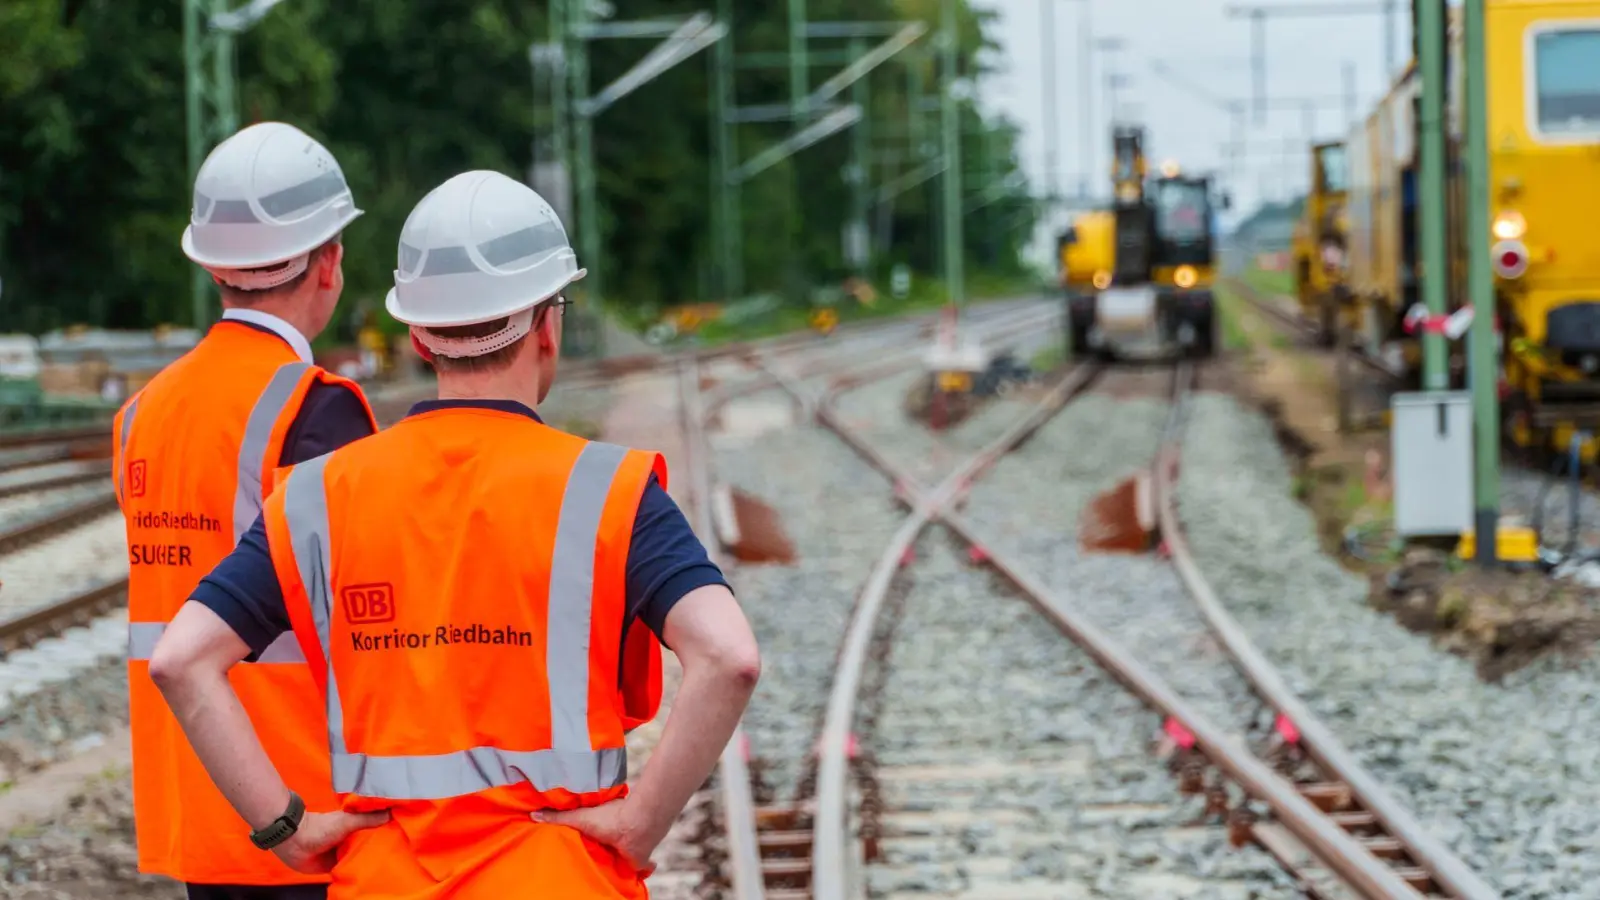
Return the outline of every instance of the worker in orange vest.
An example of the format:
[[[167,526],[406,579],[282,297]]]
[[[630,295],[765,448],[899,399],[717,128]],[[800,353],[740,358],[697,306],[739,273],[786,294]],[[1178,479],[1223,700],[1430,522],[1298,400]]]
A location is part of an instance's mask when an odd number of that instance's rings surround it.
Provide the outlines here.
[[[172,619],[206,574],[248,534],[281,466],[301,462],[375,432],[373,415],[359,386],[314,366],[309,341],[328,324],[343,287],[341,232],[361,214],[335,160],[321,145],[291,125],[270,122],[251,126],[217,145],[197,173],[191,223],[182,236],[183,251],[219,283],[224,312],[196,347],[159,373],[124,405],[113,422],[114,487],[126,521],[130,568],[128,658],[135,822],[139,869],[185,882],[191,900],[238,898],[317,898],[325,896],[327,876],[299,872],[251,845],[248,827],[214,786],[148,674],[150,655]],[[233,687],[262,734],[273,763],[316,810],[333,810],[323,702],[299,645],[291,639],[258,648],[232,675]],[[237,589],[224,581],[211,590]]]
[[[262,512],[268,553],[245,544],[216,571],[266,571],[235,599],[249,616],[189,602],[157,647],[151,672],[213,778],[265,845],[298,870],[332,870],[331,898],[643,898],[650,854],[710,772],[745,708],[760,670],[755,639],[729,587],[665,491],[667,471],[660,454],[589,441],[544,425],[536,412],[557,373],[565,289],[583,275],[556,214],[536,192],[501,174],[479,171],[453,177],[420,201],[403,228],[389,313],[410,326],[414,344],[438,371],[440,400],[420,403],[390,430],[290,469]],[[333,784],[345,818],[309,814],[280,776],[230,690],[227,674],[239,660],[290,630],[311,663],[325,698]],[[660,642],[679,656],[685,674],[657,747],[630,790],[624,734],[655,716],[660,700]],[[350,823],[373,826],[347,835]]]

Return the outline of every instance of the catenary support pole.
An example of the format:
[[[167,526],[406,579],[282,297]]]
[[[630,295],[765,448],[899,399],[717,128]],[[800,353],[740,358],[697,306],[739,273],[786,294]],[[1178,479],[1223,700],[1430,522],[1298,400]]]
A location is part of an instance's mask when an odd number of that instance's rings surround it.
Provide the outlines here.
[[[1494,330],[1496,307],[1491,267],[1489,237],[1488,73],[1486,65],[1485,0],[1464,0],[1464,18],[1467,143],[1468,211],[1468,296],[1475,313],[1469,338],[1469,372],[1475,434],[1475,477],[1474,481],[1476,556],[1481,565],[1490,566],[1496,563],[1496,539],[1499,515],[1500,414],[1497,393],[1499,367]]]
[[[1390,80],[1396,77],[1396,38],[1398,10],[1399,6],[1396,0],[1385,0],[1384,7],[1384,49],[1383,53],[1384,75],[1380,82],[1380,90],[1388,90]]]
[[[1355,63],[1346,60],[1342,68],[1344,100],[1344,127],[1347,132],[1354,127],[1358,113],[1357,108],[1358,101]]]
[[[583,351],[599,355],[600,326],[603,321],[604,270],[593,142],[593,117],[581,114],[573,115],[574,177],[577,197],[581,258],[588,271],[583,284],[587,308],[578,314],[593,322],[592,334],[585,334],[591,329],[581,326],[578,330]],[[579,103],[589,95],[590,85],[588,39],[578,33],[569,43],[569,96]],[[568,34],[572,35],[588,24],[588,11],[586,3],[574,1],[567,4],[569,13]]]
[[[1060,192],[1058,186],[1059,142],[1059,124],[1057,116],[1056,77],[1055,59],[1056,51],[1056,30],[1053,10],[1056,0],[1040,0],[1041,30],[1042,91],[1044,131],[1044,162],[1041,180],[1047,197],[1046,216],[1053,214]]]
[[[867,225],[871,168],[870,79],[862,76],[851,85],[852,101],[862,109],[862,119],[852,128],[850,173],[853,207],[846,256],[854,274],[863,277],[867,274],[871,253]],[[867,51],[863,39],[856,37],[849,40],[849,52],[852,59],[858,59]]]
[[[808,42],[805,29],[807,16],[806,0],[788,0],[789,34],[789,80],[792,117],[795,128],[805,125],[805,99],[808,93],[809,62],[807,58]]]
[[[189,182],[192,187],[204,158],[215,145],[233,134],[238,129],[238,118],[233,47],[235,38],[233,31],[213,26],[219,16],[227,14],[227,0],[184,0],[184,38],[187,136],[188,142]],[[210,323],[216,285],[203,269],[193,266],[191,274],[191,315],[194,328],[203,329]]]
[[[1094,39],[1092,27],[1092,0],[1079,0],[1081,6],[1080,35],[1080,115],[1082,170],[1080,174],[1079,197],[1081,202],[1086,202],[1096,175],[1095,161],[1095,123],[1093,99],[1093,53]]]
[[[1422,0],[1419,4],[1419,68],[1422,83],[1418,123],[1420,156],[1418,221],[1422,267],[1419,278],[1423,301],[1430,315],[1437,316],[1446,313],[1449,277],[1445,226],[1446,208],[1446,161],[1444,139],[1445,49],[1444,3],[1440,0]],[[1448,388],[1448,350],[1444,336],[1430,331],[1422,337],[1424,390],[1442,390]]]
[[[1251,11],[1253,67],[1253,88],[1255,121],[1258,126],[1265,123],[1266,69],[1265,19],[1265,11],[1258,8]]]
[[[956,15],[956,0],[942,0],[941,49],[942,140],[945,169],[942,179],[943,185],[942,222],[944,254],[944,274],[950,303],[959,309],[965,305],[962,205],[962,162],[960,141],[959,110],[955,89],[957,76],[958,34]]]
[[[737,157],[736,132],[728,118],[735,103],[733,92],[733,69],[735,54],[733,26],[733,0],[718,0],[717,11],[718,20],[729,27],[728,34],[718,43],[710,57],[712,64],[714,173],[715,199],[719,212],[717,249],[723,294],[727,301],[737,300],[743,294],[743,281],[741,235],[741,203],[738,187],[731,179],[731,172]]]

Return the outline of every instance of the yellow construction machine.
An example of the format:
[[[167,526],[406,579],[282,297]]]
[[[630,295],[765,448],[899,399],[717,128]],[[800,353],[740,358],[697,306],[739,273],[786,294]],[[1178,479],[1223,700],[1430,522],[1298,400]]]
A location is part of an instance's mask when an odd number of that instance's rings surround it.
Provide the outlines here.
[[[1212,288],[1215,271],[1215,212],[1210,178],[1184,174],[1175,163],[1164,164],[1156,178],[1148,175],[1142,127],[1117,125],[1113,133],[1113,201],[1110,209],[1083,214],[1061,240],[1061,280],[1068,299],[1068,347],[1074,355],[1163,355],[1172,352],[1208,356],[1215,352],[1217,323]]]

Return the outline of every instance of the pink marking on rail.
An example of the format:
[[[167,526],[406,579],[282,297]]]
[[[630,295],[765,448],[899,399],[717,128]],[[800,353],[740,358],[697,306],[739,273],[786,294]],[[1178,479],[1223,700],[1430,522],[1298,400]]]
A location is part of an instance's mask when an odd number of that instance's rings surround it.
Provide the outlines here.
[[[1176,744],[1185,750],[1193,749],[1196,743],[1196,738],[1185,726],[1173,718],[1169,717],[1163,722],[1163,729],[1166,735]]]
[[[905,567],[911,565],[916,560],[916,553],[914,547],[907,547],[900,558],[900,566]]]
[[[986,550],[980,545],[975,544],[969,547],[968,553],[969,559],[973,564],[982,564],[988,561],[990,557]]]
[[[1301,740],[1301,735],[1296,726],[1287,717],[1280,713],[1276,717],[1274,728],[1287,744],[1299,744]]]

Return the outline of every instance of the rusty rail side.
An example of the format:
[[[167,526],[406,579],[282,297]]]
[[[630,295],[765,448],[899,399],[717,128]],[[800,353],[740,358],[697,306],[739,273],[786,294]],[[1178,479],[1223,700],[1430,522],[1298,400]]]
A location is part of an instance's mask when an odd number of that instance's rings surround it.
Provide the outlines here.
[[[750,775],[744,755],[745,741],[741,726],[737,728],[720,755],[718,765],[722,812],[731,872],[732,900],[764,900],[765,890],[758,843]],[[710,454],[704,430],[706,412],[700,384],[700,368],[698,360],[691,358],[679,363],[680,410],[696,527],[714,563],[720,565],[724,562],[718,550],[711,510]]]
[[[1155,478],[1159,525],[1174,567],[1237,668],[1267,703],[1293,723],[1309,756],[1326,772],[1343,781],[1392,836],[1401,841],[1442,888],[1461,900],[1489,900],[1500,896],[1455,855],[1434,838],[1403,805],[1394,799],[1284,681],[1277,669],[1265,658],[1219,599],[1200,570],[1187,543],[1177,509],[1172,482],[1180,451],[1187,397],[1176,397],[1163,441],[1160,464],[1156,465]]]
[[[940,510],[959,501],[970,488],[974,479],[1001,455],[1041,427],[1061,407],[1088,387],[1100,369],[1082,364],[1065,375],[1030,414],[968,460],[930,492],[917,492],[911,511],[885,547],[857,601],[842,646],[826,708],[822,733],[817,748],[819,760],[814,819],[812,896],[817,900],[844,900],[848,895],[847,777],[850,729],[872,632],[903,553]],[[858,439],[835,417],[826,402],[817,408],[817,419],[864,455],[887,463],[874,449]],[[804,407],[816,400],[791,378],[783,377],[782,386]]]

